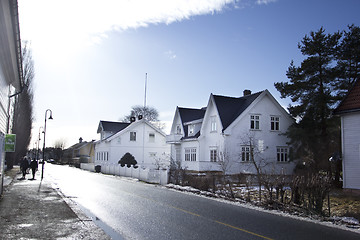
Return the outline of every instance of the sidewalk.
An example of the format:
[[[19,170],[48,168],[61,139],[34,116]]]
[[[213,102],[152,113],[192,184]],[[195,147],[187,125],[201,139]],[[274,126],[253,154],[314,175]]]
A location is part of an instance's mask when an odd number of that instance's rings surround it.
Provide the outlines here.
[[[7,172],[7,176],[14,177],[12,183],[5,187],[4,193],[0,200],[0,239],[102,239],[111,239],[98,226],[77,207],[75,203],[68,200],[66,202],[45,178],[41,181],[40,171],[38,171],[34,180],[29,180],[32,176],[28,174],[25,180],[21,180],[22,175],[18,174],[19,168],[15,166],[15,168]]]

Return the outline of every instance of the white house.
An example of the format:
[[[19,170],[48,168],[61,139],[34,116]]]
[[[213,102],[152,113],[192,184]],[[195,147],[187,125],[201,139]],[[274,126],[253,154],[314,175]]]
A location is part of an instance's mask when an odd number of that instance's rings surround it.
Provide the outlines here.
[[[21,93],[23,82],[21,51],[21,44],[19,24],[17,1],[0,0],[0,80],[0,154],[0,195],[2,194],[3,188],[5,153],[5,135],[10,133],[13,113],[13,101],[15,96]]]
[[[343,184],[343,188],[352,189],[360,189],[360,81],[358,80],[354,85],[347,95],[337,108],[334,113],[341,116],[341,128],[342,150]]]
[[[101,139],[95,143],[95,165],[108,164],[114,164],[118,165],[119,160],[127,153],[129,153],[134,157],[137,162],[137,166],[141,166],[142,168],[155,169],[165,166],[162,165],[169,165],[170,146],[166,142],[166,134],[146,120],[142,119],[137,121],[130,123],[100,121],[98,131],[101,135]]]
[[[260,167],[263,173],[277,174],[278,173],[291,174],[295,166],[294,162],[289,159],[289,149],[287,137],[283,135],[294,121],[267,90],[252,94],[250,90],[245,90],[243,97],[230,97],[211,94],[206,108],[199,109],[181,108],[177,106],[172,126],[171,133],[167,137],[167,142],[171,144],[171,155],[174,160],[180,161],[183,168],[196,172],[219,171],[229,174],[244,173],[256,173],[255,164]]]

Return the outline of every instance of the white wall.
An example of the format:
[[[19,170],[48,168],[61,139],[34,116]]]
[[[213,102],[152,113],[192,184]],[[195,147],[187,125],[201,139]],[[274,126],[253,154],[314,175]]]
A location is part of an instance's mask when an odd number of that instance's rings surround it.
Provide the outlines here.
[[[292,120],[283,114],[283,111],[276,106],[266,94],[261,102],[260,102],[242,114],[239,122],[231,127],[231,135],[227,136],[225,146],[231,154],[230,157],[233,164],[231,171],[233,173],[239,172],[254,173],[256,172],[253,164],[244,162],[241,161],[241,145],[247,145],[250,139],[250,137],[254,139],[255,144],[259,147],[262,146],[262,151],[258,151],[257,160],[263,163],[263,168],[269,173],[279,173],[283,172],[287,174],[291,174],[295,166],[295,162],[277,162],[277,147],[283,146],[283,147],[287,146],[288,139],[281,134],[285,133],[288,127],[292,124]],[[252,114],[256,114],[260,115],[260,130],[250,130],[250,117]],[[271,124],[270,117],[273,116],[280,116],[280,131],[271,131]],[[270,164],[265,165],[265,161]]]
[[[221,167],[220,167],[219,163],[213,162],[210,161],[210,149],[216,149],[218,153],[218,157],[224,150],[224,137],[222,133],[222,124],[215,106],[212,101],[209,101],[205,118],[203,122],[201,136],[205,136],[199,138],[200,146],[200,157],[199,168],[203,171],[222,171]],[[215,116],[216,122],[216,131],[211,131],[211,118]]]
[[[123,155],[128,152],[134,156],[138,164],[148,168],[155,168],[155,162],[154,158],[149,155],[155,153],[157,157],[161,157],[163,154],[168,155],[170,154],[170,145],[166,144],[165,136],[164,136],[145,123],[140,124],[132,125],[135,126],[131,128],[127,128],[124,130],[114,138],[111,137],[109,142],[103,141],[96,144],[95,149],[95,160],[98,152],[108,152],[108,161],[103,161],[112,164],[117,164]],[[136,141],[130,141],[130,132],[136,132]],[[150,142],[149,137],[149,133],[155,133],[155,138],[154,142]],[[101,161],[96,160],[95,163],[101,163]],[[145,132],[145,135],[142,133]]]
[[[268,164],[264,165],[262,169],[269,173],[280,173],[291,174],[295,166],[295,162],[277,162],[277,147],[287,147],[288,138],[280,134],[285,133],[293,121],[281,107],[275,102],[271,96],[265,94],[260,102],[245,110],[236,121],[226,129],[225,134],[222,133],[222,126],[217,110],[212,101],[209,102],[201,130],[201,136],[197,139],[181,141],[181,152],[182,166],[189,170],[200,171],[221,171],[222,167],[217,163],[210,162],[210,149],[217,148],[218,152],[218,156],[224,154],[229,161],[227,168],[227,173],[234,174],[242,172],[247,173],[256,173],[253,163],[241,162],[241,145],[247,145],[250,136],[256,139],[256,144],[262,146],[262,152],[259,154],[258,159],[265,159],[261,162]],[[197,147],[197,162],[185,161],[185,148]],[[260,130],[250,130],[250,114],[260,114]],[[279,131],[271,131],[271,116],[276,116],[280,117],[280,127]],[[211,116],[217,116],[217,132],[211,132]],[[173,144],[172,149],[172,155],[175,160],[175,148]],[[179,123],[180,121],[177,115],[173,121]]]
[[[343,187],[353,189],[360,189],[360,112],[354,113],[346,114],[341,117],[342,123],[342,141],[343,163]]]

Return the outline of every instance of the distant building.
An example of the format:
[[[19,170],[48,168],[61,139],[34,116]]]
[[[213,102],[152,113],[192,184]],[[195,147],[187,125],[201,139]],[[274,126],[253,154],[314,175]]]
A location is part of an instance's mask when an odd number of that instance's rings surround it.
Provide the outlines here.
[[[92,163],[94,162],[95,150],[95,142],[93,141],[89,142],[83,141],[83,140],[80,136],[79,141],[79,142],[64,150],[64,153],[62,158],[62,162],[68,164],[78,166],[80,166],[80,163]]]
[[[281,173],[292,174],[295,164],[289,157],[288,139],[284,134],[294,121],[267,90],[252,94],[250,90],[245,90],[243,97],[232,97],[215,95],[211,94],[207,106],[199,109],[177,107],[175,113],[170,135],[167,136],[167,141],[171,146],[171,158],[179,162],[184,169],[195,172],[224,172],[228,174],[247,173],[256,174],[254,162],[261,167],[262,173],[277,174]]]
[[[5,158],[4,145],[4,140],[5,134],[9,133],[10,125],[12,114],[12,105],[9,99],[12,100],[11,96],[21,91],[22,83],[22,71],[21,48],[18,13],[17,0],[0,0],[0,47],[1,51],[0,58],[0,176],[0,194],[2,192],[4,173],[4,162]]]
[[[360,81],[358,80],[354,85],[340,104],[336,109],[334,113],[341,116],[341,130],[342,150],[343,184],[343,188],[352,189],[360,189]]]
[[[170,147],[166,143],[166,135],[158,128],[145,119],[141,119],[130,123],[100,121],[98,128],[98,132],[101,136],[100,140],[95,143],[95,165],[112,164],[118,165],[119,160],[128,153],[132,155],[139,166],[151,169],[157,169],[161,161],[169,161],[168,155],[170,154]],[[165,165],[169,165],[169,163],[164,163]]]

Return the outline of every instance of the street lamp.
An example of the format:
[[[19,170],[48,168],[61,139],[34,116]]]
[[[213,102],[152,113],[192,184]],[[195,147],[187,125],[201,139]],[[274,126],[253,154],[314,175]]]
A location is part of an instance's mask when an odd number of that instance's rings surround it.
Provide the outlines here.
[[[41,181],[43,178],[44,169],[45,159],[45,145],[46,129],[47,113],[49,110],[50,112],[50,117],[47,119],[53,119],[52,116],[52,111],[49,109],[47,109],[45,113],[45,120],[44,129],[43,134],[44,132],[43,148],[43,155],[42,164],[42,168]]]
[[[43,129],[42,125],[39,129],[39,133],[38,137],[37,146],[36,161],[40,160],[39,159],[39,150],[41,149],[39,149],[41,138],[40,139],[41,129]]]

